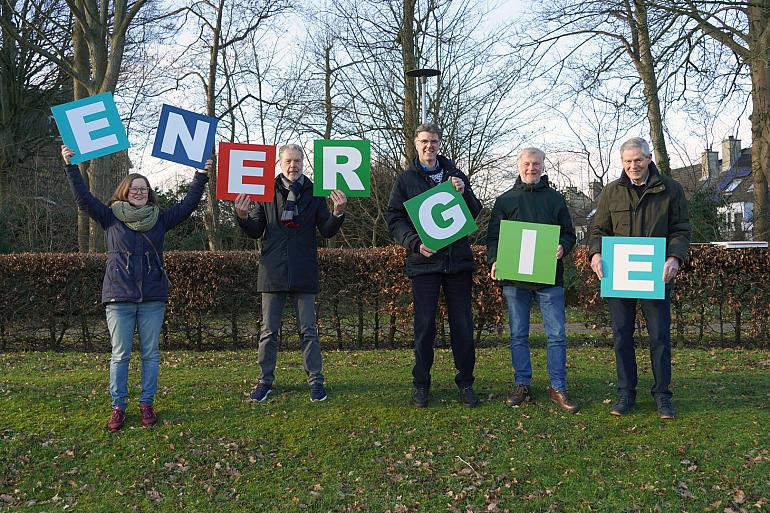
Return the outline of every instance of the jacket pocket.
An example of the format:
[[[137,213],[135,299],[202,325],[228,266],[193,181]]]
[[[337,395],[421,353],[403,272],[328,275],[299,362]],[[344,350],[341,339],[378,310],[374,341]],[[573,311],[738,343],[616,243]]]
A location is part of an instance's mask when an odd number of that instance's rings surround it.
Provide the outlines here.
[[[630,207],[626,207],[624,208],[613,208],[610,212],[613,229],[613,234],[616,236],[630,236],[631,226],[631,218],[632,212]]]

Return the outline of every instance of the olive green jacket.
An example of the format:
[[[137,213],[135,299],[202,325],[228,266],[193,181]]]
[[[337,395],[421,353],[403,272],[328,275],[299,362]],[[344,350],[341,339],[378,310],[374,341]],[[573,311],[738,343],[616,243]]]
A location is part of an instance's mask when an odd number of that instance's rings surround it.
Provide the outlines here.
[[[625,172],[616,180],[607,185],[601,193],[590,232],[588,258],[601,251],[602,236],[665,237],[667,241],[666,257],[675,256],[683,263],[687,258],[691,232],[687,204],[681,185],[671,178],[660,174],[654,163],[650,163],[648,185],[640,198],[634,190],[630,180]]]

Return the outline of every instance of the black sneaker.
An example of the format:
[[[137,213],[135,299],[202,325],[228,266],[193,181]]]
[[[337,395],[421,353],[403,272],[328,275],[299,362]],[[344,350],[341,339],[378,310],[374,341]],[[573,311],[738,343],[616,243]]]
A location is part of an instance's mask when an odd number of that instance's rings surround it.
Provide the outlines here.
[[[525,402],[534,402],[532,397],[530,393],[530,389],[529,385],[520,384],[516,384],[512,392],[507,396],[506,404],[510,406],[518,406]]]
[[[310,398],[311,402],[317,402],[326,400],[328,396],[324,387],[323,383],[313,383],[310,388]]]
[[[265,401],[272,390],[272,386],[264,383],[258,383],[256,387],[250,394],[250,399],[261,403]]]
[[[621,396],[618,401],[611,409],[610,414],[616,416],[623,416],[629,413],[631,409],[635,404],[635,399],[625,396]]]
[[[671,403],[670,397],[666,396],[662,396],[660,397],[656,397],[657,411],[659,419],[666,419],[666,420],[675,418],[675,411]]]
[[[460,402],[467,407],[474,407],[478,405],[479,399],[477,395],[470,386],[464,388],[460,388],[459,393]]]
[[[419,408],[423,408],[428,406],[429,398],[429,388],[417,387],[413,387],[412,401],[414,406]]]

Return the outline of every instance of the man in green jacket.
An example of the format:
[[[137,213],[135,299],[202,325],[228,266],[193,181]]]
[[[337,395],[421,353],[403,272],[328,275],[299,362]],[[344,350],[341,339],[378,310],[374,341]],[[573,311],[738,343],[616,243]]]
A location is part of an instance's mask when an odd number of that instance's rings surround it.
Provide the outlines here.
[[[590,233],[588,256],[593,270],[601,280],[603,276],[601,261],[601,240],[603,236],[666,237],[666,258],[662,278],[667,285],[663,300],[639,299],[650,340],[650,353],[654,382],[651,391],[657,405],[658,416],[662,419],[674,419],[675,411],[671,404],[671,390],[670,288],[682,263],[686,260],[690,238],[690,229],[687,205],[682,187],[670,177],[661,175],[652,160],[649,146],[643,138],[632,138],[622,144],[620,150],[623,172],[620,178],[606,186],[600,196]],[[633,335],[635,326],[637,298],[606,298],[612,323],[617,374],[618,401],[609,413],[618,416],[626,415],[635,404],[638,379]]]
[[[496,280],[498,249],[500,221],[504,220],[556,225],[560,226],[559,242],[555,256],[557,262],[555,285],[508,281],[503,282],[503,292],[507,301],[510,331],[510,347],[515,383],[512,393],[508,396],[507,405],[518,406],[525,402],[531,402],[530,383],[532,375],[529,342],[530,309],[533,297],[538,301],[547,337],[547,368],[550,380],[549,396],[558,406],[571,413],[576,413],[580,407],[567,396],[566,367],[565,303],[564,298],[562,258],[574,247],[576,240],[575,231],[564,197],[549,185],[547,176],[543,175],[545,153],[538,148],[524,148],[519,154],[517,161],[520,176],[512,188],[497,198],[492,211],[487,238],[487,249],[488,261],[492,266],[491,277]],[[511,252],[515,248],[505,248]]]

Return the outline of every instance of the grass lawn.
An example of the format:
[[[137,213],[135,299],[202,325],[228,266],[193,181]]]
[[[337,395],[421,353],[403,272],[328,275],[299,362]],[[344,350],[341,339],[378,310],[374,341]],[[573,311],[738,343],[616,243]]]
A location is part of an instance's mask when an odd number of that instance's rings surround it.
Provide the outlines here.
[[[255,352],[164,353],[156,406],[161,422],[153,429],[141,429],[138,412],[138,361],[132,362],[130,400],[126,428],[112,435],[103,428],[111,411],[107,387],[109,354],[16,353],[0,355],[0,511],[221,511],[510,512],[743,512],[770,511],[770,353],[750,350],[674,350],[674,403],[680,418],[667,422],[658,420],[648,391],[651,379],[646,350],[639,351],[641,381],[638,406],[631,415],[618,419],[607,414],[614,395],[614,358],[609,348],[572,348],[568,351],[570,392],[584,407],[578,415],[564,414],[546,399],[544,349],[534,349],[536,403],[514,410],[503,403],[513,381],[507,348],[478,350],[476,389],[483,401],[476,410],[461,407],[453,383],[451,352],[437,352],[431,407],[420,411],[410,406],[411,351],[328,352],[324,353],[329,401],[310,403],[298,352],[280,353],[276,391],[265,404],[251,404],[247,395],[257,375]]]

